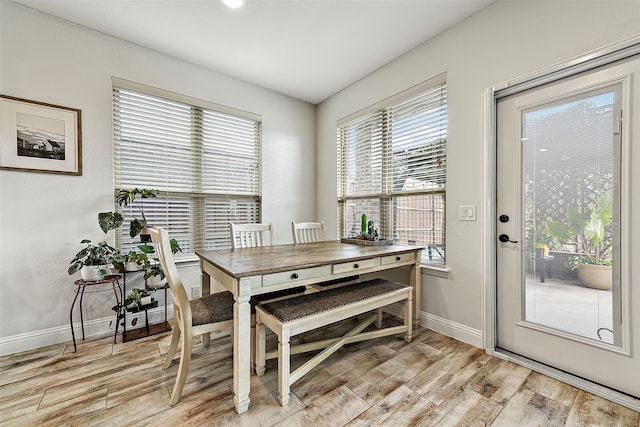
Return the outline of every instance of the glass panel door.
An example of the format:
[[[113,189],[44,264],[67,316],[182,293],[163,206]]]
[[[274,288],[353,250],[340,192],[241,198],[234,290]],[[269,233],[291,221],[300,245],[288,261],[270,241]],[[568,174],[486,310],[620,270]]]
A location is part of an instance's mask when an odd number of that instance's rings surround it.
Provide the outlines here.
[[[525,232],[524,239],[526,273],[524,283],[524,320],[529,322],[586,338],[614,344],[616,335],[619,346],[620,332],[614,331],[613,280],[613,266],[616,262],[613,227],[614,192],[617,182],[614,166],[615,150],[615,100],[620,99],[619,86],[613,86],[525,109],[521,113],[521,139],[523,158],[523,188]]]
[[[630,168],[640,161],[637,139],[640,134],[640,122],[632,107],[640,106],[640,87],[635,84],[640,73],[640,57],[633,58],[500,98],[496,104],[496,214],[496,349],[538,363],[620,392],[640,407],[640,382],[634,373],[640,372],[640,330],[637,319],[640,308],[640,293],[637,288],[640,266],[636,264],[640,234],[637,226],[640,204],[633,196],[640,187],[640,175]]]

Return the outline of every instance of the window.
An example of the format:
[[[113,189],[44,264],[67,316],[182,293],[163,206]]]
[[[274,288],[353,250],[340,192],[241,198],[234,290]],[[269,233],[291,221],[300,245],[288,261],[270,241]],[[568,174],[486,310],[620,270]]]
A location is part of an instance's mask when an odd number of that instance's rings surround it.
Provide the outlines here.
[[[198,249],[210,249],[230,247],[228,222],[261,222],[261,118],[255,115],[133,84],[119,86],[114,83],[113,94],[115,165],[115,194],[122,188],[149,188],[161,190],[158,199],[143,199],[145,216],[150,224],[168,228],[170,236],[178,241],[183,251],[182,256],[191,254]],[[129,219],[140,216],[132,205],[121,210],[125,220],[116,237],[116,247],[127,251],[139,245],[129,235]]]
[[[381,239],[394,239],[400,244],[424,246],[423,262],[445,264],[445,205],[446,183],[447,97],[447,88],[443,75],[435,79],[399,94],[362,112],[349,116],[338,123],[337,137],[338,145],[338,228],[342,238],[356,235],[361,230],[361,214],[366,214],[369,220],[373,220]]]

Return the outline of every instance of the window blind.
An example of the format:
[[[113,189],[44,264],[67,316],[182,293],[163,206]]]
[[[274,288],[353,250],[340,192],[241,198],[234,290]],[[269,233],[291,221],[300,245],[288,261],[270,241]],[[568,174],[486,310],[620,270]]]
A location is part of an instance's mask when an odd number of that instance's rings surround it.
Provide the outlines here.
[[[182,256],[187,256],[197,249],[212,249],[230,246],[228,222],[261,222],[261,121],[254,118],[212,109],[165,97],[113,85],[113,98],[115,194],[122,188],[149,188],[161,190],[157,199],[142,199],[145,216],[150,224],[168,228],[170,236],[178,241],[183,251]],[[116,234],[116,246],[126,251],[140,244],[129,236],[129,220],[141,217],[135,205],[120,209],[126,221]]]
[[[401,244],[413,244],[432,248],[430,262],[444,262],[445,224],[447,114],[447,83],[443,81],[436,84],[431,83],[416,93],[415,87],[407,96],[393,96],[393,102],[359,116],[351,116],[348,121],[339,122],[337,131],[338,153],[338,219],[340,238],[356,235],[361,229],[361,214],[366,214],[369,220],[373,220],[381,239],[395,239]]]

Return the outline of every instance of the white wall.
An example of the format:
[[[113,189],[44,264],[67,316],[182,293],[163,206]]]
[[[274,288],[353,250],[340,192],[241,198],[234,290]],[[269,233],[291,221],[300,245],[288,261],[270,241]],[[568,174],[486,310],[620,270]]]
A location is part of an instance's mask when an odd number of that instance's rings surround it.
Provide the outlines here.
[[[263,116],[263,219],[274,223],[277,243],[291,243],[290,220],[314,220],[316,215],[315,178],[315,110],[314,106],[192,64],[166,56],[47,15],[8,1],[0,1],[0,94],[82,109],[83,175],[78,177],[26,172],[0,171],[0,354],[8,353],[71,339],[68,320],[72,296],[72,279],[66,272],[69,261],[81,247],[79,241],[85,237],[97,242],[105,237],[97,225],[97,213],[113,209],[113,188],[111,80],[114,76],[259,114]],[[105,334],[113,314],[111,310],[113,295],[101,293],[84,300],[87,318],[95,323],[90,334]],[[190,280],[198,285],[198,267],[186,269]]]
[[[446,247],[450,277],[446,279],[422,274],[422,298],[423,324],[482,347],[483,309],[482,289],[483,261],[482,222],[485,213],[479,209],[477,222],[459,221],[457,217],[458,206],[470,204],[483,207],[483,183],[482,90],[640,33],[640,2],[634,1],[551,1],[499,1],[417,48],[320,104],[317,111],[318,199],[318,217],[325,220],[330,234],[336,232],[335,205],[328,202],[336,197],[335,137],[337,120],[438,74],[446,71],[448,84],[447,211]]]

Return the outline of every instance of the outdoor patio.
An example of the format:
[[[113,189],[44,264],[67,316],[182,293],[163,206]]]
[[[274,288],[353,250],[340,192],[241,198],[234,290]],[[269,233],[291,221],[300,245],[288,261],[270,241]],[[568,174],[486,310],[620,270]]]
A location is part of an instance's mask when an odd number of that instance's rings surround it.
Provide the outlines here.
[[[603,342],[613,343],[612,326],[612,291],[588,288],[581,285],[578,279],[570,278],[547,277],[545,282],[540,282],[540,275],[527,274],[526,283],[527,287],[526,298],[526,308],[527,320],[532,322]],[[597,335],[600,329],[600,337]]]

